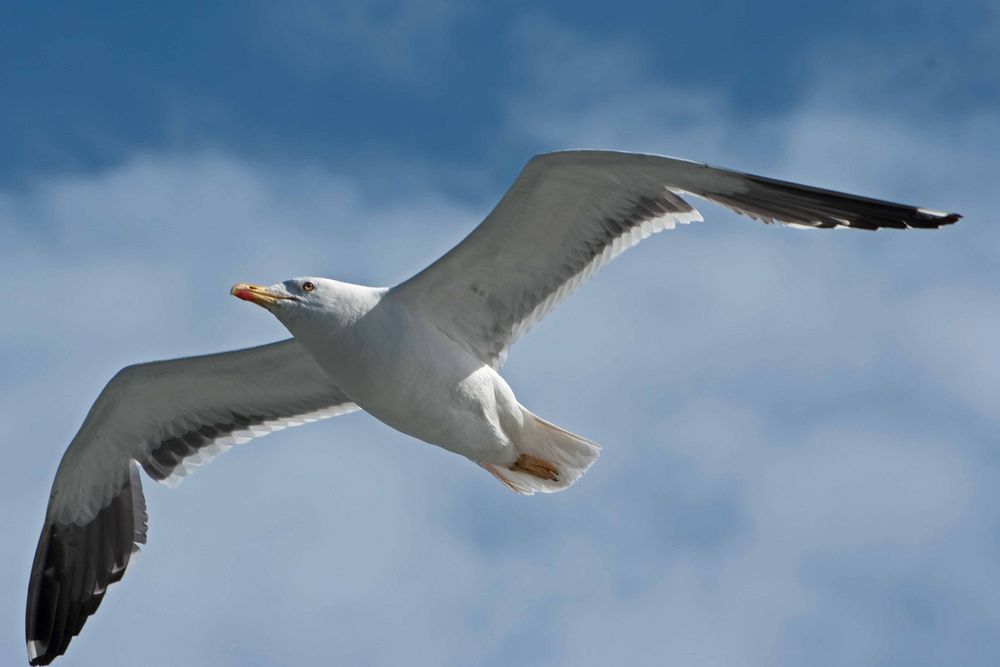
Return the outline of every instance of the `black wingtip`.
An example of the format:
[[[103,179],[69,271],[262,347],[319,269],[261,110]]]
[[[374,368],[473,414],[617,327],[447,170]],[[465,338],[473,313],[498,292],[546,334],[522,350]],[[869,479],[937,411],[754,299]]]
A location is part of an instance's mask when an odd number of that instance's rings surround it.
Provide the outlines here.
[[[86,524],[62,524],[52,521],[46,521],[37,549],[28,589],[26,616],[26,640],[29,665],[46,665],[65,652],[72,638],[78,635],[88,617],[97,610],[108,586],[120,579],[137,544],[145,542],[146,524],[145,505],[136,466],[130,462],[123,472],[125,479],[117,495]]]
[[[752,215],[755,211],[773,220],[819,228],[846,227],[854,229],[875,230],[887,228],[902,229],[934,229],[953,224],[963,217],[959,214],[919,207],[811,186],[726,170],[717,170],[737,176],[742,182],[744,189],[738,192],[708,193],[708,197]]]
[[[933,229],[953,224],[959,221],[963,216],[957,213],[947,213],[934,211],[930,211],[923,209],[917,209],[917,215],[908,221],[910,226],[914,228],[922,228]]]
[[[50,664],[59,655],[54,653],[50,654],[46,652],[46,648],[40,645],[36,642],[28,642],[27,647],[29,659],[29,665],[33,666]]]

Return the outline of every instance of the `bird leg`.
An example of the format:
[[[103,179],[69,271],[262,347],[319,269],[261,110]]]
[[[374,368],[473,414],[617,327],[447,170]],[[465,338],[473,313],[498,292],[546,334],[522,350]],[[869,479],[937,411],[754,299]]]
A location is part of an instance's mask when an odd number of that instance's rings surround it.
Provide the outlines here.
[[[544,480],[553,481],[559,481],[559,476],[557,468],[551,463],[541,458],[526,454],[521,454],[515,462],[509,467],[513,471],[517,471],[526,473]]]

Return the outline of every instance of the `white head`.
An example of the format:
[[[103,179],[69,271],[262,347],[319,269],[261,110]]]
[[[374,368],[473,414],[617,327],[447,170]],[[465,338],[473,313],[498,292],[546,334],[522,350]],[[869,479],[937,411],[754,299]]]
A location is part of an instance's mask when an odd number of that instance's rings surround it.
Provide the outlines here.
[[[268,287],[245,283],[240,283],[233,286],[230,293],[240,299],[254,303],[268,310],[290,329],[301,322],[320,319],[335,322],[350,319],[351,312],[356,310],[349,285],[329,279],[316,277],[303,277],[291,279]]]

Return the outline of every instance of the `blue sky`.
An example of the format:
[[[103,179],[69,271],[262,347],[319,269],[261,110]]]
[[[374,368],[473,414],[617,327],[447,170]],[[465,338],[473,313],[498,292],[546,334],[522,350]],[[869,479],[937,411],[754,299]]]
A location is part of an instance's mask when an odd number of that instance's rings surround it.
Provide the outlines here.
[[[955,228],[925,233],[820,233],[765,227],[704,204],[705,222],[662,234],[624,255],[516,345],[503,374],[530,410],[605,445],[601,461],[570,491],[550,497],[516,498],[474,465],[396,433],[361,414],[285,431],[236,449],[172,491],[144,481],[150,517],[149,544],[69,649],[64,665],[284,664],[421,665],[992,665],[1000,661],[1000,505],[997,407],[1000,403],[1000,232],[993,223],[1000,156],[1000,21],[995,3],[690,3],[415,3],[373,1],[341,6],[317,2],[128,4],[6,3],[0,10],[0,294],[8,310],[0,325],[0,419],[6,462],[0,516],[8,536],[0,557],[0,663],[23,661],[23,598],[49,485],[62,452],[103,384],[124,364],[250,345],[284,337],[277,321],[227,296],[230,284],[316,274],[369,284],[395,284],[439,255],[483,217],[532,153],[558,148],[597,147],[664,153],[966,214]]]

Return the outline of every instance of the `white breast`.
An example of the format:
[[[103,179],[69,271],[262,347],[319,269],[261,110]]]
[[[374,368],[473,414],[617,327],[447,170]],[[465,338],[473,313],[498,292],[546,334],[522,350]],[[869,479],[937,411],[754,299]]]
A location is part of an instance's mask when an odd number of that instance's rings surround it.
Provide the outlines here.
[[[301,339],[323,368],[355,403],[388,425],[411,436],[473,458],[506,458],[487,455],[498,449],[508,449],[509,442],[501,425],[508,415],[519,414],[516,398],[507,384],[495,371],[473,355],[467,348],[448,337],[429,321],[414,313],[388,293],[360,318],[343,329],[325,328],[320,333],[314,331]]]

